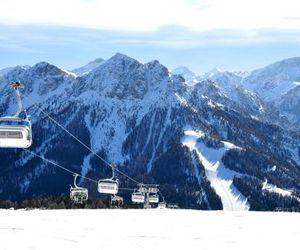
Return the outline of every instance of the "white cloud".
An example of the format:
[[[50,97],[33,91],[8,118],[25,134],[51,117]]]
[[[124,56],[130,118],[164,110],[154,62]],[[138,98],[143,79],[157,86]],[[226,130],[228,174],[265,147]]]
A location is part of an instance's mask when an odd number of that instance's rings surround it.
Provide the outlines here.
[[[298,16],[299,6],[299,0],[189,0],[1,0],[0,5],[0,24],[46,24],[65,25],[79,27],[87,27],[114,30],[141,31],[148,31],[155,30],[162,26],[171,25],[183,26],[195,31],[199,31],[221,29],[242,29],[249,30],[267,28],[290,29],[300,29],[300,22],[292,21],[285,17]]]

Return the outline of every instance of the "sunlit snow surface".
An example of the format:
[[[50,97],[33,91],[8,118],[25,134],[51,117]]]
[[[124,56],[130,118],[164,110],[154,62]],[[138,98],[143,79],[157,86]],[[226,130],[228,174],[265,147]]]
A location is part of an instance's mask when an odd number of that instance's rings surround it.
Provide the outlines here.
[[[65,249],[79,250],[86,249],[90,250],[123,249],[134,250],[181,249],[211,250],[216,249],[244,250],[263,249],[284,249],[289,246],[297,248],[299,244],[300,230],[300,213],[242,212],[208,211],[184,210],[154,209],[150,210],[42,210],[22,211],[0,210],[0,250],[51,250]]]
[[[245,210],[249,210],[249,205],[246,199],[232,184],[234,176],[239,174],[229,169],[224,166],[221,160],[224,154],[227,150],[234,148],[240,150],[242,149],[229,142],[222,142],[224,147],[217,149],[207,147],[203,142],[197,142],[198,139],[204,137],[204,133],[200,131],[187,130],[183,132],[185,135],[182,139],[182,144],[188,146],[190,150],[196,150],[197,154],[205,169],[206,175],[212,186],[220,197],[223,205],[223,209],[232,211]]]

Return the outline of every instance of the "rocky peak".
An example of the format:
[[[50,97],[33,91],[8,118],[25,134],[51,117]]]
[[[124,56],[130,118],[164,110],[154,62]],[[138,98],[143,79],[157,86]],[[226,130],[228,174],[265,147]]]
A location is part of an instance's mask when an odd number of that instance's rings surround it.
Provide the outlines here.
[[[34,74],[38,75],[42,77],[48,75],[54,76],[61,75],[67,75],[67,72],[66,72],[59,68],[47,62],[45,62],[44,61],[36,64],[32,67],[31,67],[30,71]]]
[[[81,67],[72,70],[70,71],[74,73],[78,76],[83,76],[90,73],[90,72],[94,70],[101,65],[104,61],[104,59],[100,58],[98,58]]]
[[[280,61],[263,68],[254,71],[247,77],[242,80],[242,85],[246,88],[257,92],[258,95],[264,100],[269,102],[272,101],[278,101],[280,98],[298,85],[300,81],[300,57],[296,57]]]
[[[79,79],[75,84],[76,88],[80,88],[81,93],[83,88],[95,91],[102,95],[110,97],[116,97],[119,99],[142,99],[147,94],[148,90],[167,85],[168,82],[171,82],[169,75],[168,69],[156,60],[145,64],[143,64],[132,58],[122,54],[118,53],[104,62],[89,74],[85,76],[82,80]]]
[[[175,75],[181,75],[185,80],[188,84],[193,84],[197,82],[197,77],[195,73],[190,70],[186,67],[185,66],[182,66],[178,67],[173,70],[172,69],[172,74]]]

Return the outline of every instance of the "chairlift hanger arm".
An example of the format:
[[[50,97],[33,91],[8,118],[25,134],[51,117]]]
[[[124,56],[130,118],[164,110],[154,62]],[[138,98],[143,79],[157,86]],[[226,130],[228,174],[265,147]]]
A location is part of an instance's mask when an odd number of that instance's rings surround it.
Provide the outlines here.
[[[77,188],[78,188],[77,184],[76,183],[76,179],[77,181],[78,174],[74,174],[74,187]]]
[[[13,89],[17,92],[16,93],[18,104],[18,109],[16,113],[15,112],[14,117],[19,117],[19,116],[22,111],[22,103],[20,91],[21,88],[24,88],[24,85],[19,82],[12,82],[10,85],[12,89]]]

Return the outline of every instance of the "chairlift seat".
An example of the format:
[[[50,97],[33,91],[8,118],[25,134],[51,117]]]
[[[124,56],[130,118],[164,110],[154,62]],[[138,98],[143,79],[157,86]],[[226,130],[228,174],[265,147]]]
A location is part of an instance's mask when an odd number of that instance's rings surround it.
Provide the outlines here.
[[[18,104],[18,109],[16,113],[12,116],[0,117],[0,148],[27,148],[31,146],[32,142],[32,134],[30,116],[27,115],[26,110],[24,110],[26,117],[25,119],[21,118],[20,115],[22,111],[22,103],[20,91],[21,88],[24,88],[24,85],[19,82],[12,82],[10,85],[12,89],[16,91],[17,98]]]
[[[148,191],[147,187],[143,186],[142,186],[137,190],[141,193],[146,193]]]
[[[158,203],[159,201],[159,196],[157,195],[150,195],[149,200],[150,203]]]
[[[158,191],[159,191],[157,187],[149,187],[148,191],[151,193],[158,193]]]
[[[119,196],[112,196],[111,201],[112,202],[122,202],[123,204],[123,198]]]
[[[119,186],[118,180],[107,179],[103,179],[98,181],[98,191],[99,193],[112,194],[117,194],[118,192],[118,184]]]
[[[166,202],[161,202],[158,204],[158,208],[162,209],[166,208]]]
[[[134,192],[131,196],[131,198],[132,202],[137,203],[144,203],[145,201],[145,195],[143,193],[139,192]]]
[[[70,199],[76,203],[82,203],[88,200],[88,189],[80,187],[74,187],[76,188],[71,187],[70,190]]]
[[[0,148],[28,148],[31,146],[32,142],[31,126],[19,125],[0,125]]]

